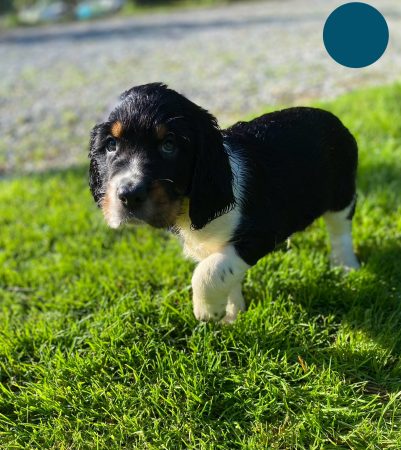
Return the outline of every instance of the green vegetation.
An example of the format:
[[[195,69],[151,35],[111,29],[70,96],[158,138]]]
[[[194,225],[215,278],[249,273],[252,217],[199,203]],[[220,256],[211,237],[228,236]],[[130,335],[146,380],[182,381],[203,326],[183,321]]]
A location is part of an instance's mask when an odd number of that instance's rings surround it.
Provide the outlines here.
[[[86,181],[86,168],[81,168],[2,180],[0,188],[1,215],[0,220],[0,449],[228,449],[401,448],[401,109],[401,84],[353,93],[323,106],[335,112],[356,135],[360,146],[359,198],[354,231],[356,248],[363,265],[360,271],[346,275],[328,268],[327,238],[322,220],[293,238],[290,250],[281,250],[263,259],[248,273],[243,291],[250,309],[232,326],[198,324],[192,316],[190,282],[193,264],[182,257],[179,242],[172,236],[146,227],[116,231],[107,229],[91,200]]]

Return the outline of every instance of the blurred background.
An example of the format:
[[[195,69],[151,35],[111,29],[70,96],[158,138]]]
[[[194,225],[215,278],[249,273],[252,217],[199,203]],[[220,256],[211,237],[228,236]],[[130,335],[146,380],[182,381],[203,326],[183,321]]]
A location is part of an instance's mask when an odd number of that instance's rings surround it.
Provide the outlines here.
[[[0,175],[68,167],[87,163],[87,147],[89,132],[94,123],[103,119],[107,110],[121,92],[134,85],[156,81],[163,81],[216,115],[222,127],[279,106],[310,103],[316,99],[329,99],[345,92],[367,86],[387,83],[399,79],[401,66],[401,0],[381,0],[368,2],[378,8],[386,18],[390,29],[390,44],[385,54],[376,64],[364,69],[352,69],[341,67],[328,56],[322,42],[322,30],[327,16],[342,3],[337,0],[278,0],[225,2],[214,0],[176,2],[144,0],[77,0],[51,1],[23,0],[0,0]]]

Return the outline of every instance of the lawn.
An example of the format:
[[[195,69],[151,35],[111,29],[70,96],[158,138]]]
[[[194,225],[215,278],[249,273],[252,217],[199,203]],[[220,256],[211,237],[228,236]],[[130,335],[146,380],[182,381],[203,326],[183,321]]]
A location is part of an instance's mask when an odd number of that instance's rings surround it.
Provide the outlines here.
[[[327,237],[322,220],[292,238],[291,245],[266,257],[248,272],[243,291],[249,308],[233,326],[197,323],[192,314],[190,282],[193,264],[182,257],[179,241],[169,234],[144,227],[115,231],[107,229],[87,190],[87,167],[3,179],[0,183],[0,449],[234,449],[401,448],[401,84],[353,93],[321,105],[337,114],[357,137],[361,151],[358,178],[359,201],[354,222],[355,246],[363,268],[348,275],[329,268]]]

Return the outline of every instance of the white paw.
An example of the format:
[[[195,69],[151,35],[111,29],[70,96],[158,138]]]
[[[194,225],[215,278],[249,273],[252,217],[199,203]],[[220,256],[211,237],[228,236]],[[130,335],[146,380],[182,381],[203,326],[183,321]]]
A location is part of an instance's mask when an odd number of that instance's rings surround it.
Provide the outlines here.
[[[206,302],[202,299],[198,300],[194,298],[193,301],[193,308],[194,314],[197,320],[204,321],[219,321],[225,316],[226,312],[226,301],[214,302]]]
[[[339,257],[336,255],[331,255],[330,260],[330,266],[333,268],[338,267],[343,269],[347,273],[353,270],[357,270],[360,268],[360,264],[358,260],[355,255],[356,254],[350,254],[345,257]]]
[[[239,312],[245,311],[245,304],[242,293],[241,286],[240,284],[231,291],[229,296],[228,301],[226,308],[226,316],[222,319],[222,323],[229,324],[233,323],[236,319]]]
[[[239,312],[243,311],[243,309],[239,309],[234,307],[235,308],[230,308],[229,311],[227,311],[225,316],[222,318],[221,323],[226,324],[230,324],[234,323],[237,318]]]

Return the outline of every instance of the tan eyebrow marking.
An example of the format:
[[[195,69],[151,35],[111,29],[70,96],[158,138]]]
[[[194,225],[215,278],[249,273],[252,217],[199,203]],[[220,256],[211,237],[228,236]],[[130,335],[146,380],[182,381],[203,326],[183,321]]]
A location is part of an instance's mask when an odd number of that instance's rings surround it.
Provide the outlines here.
[[[116,120],[111,126],[111,132],[112,136],[116,138],[120,138],[122,135],[123,131],[123,127],[120,121]]]
[[[159,140],[163,140],[164,139],[166,135],[168,130],[167,129],[166,125],[162,124],[156,126],[156,135]]]

